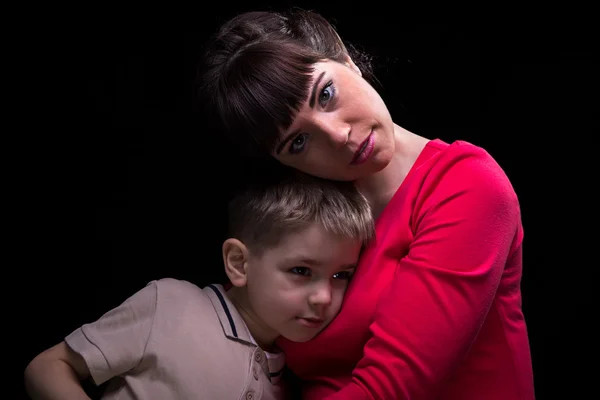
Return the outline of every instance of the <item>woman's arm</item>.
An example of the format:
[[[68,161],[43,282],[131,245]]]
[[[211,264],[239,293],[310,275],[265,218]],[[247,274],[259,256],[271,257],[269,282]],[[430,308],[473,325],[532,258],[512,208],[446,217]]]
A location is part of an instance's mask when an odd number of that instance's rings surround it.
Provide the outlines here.
[[[416,234],[408,254],[400,260],[388,292],[382,295],[370,327],[371,337],[366,344],[363,357],[354,370],[352,383],[327,399],[417,399],[428,398],[437,393],[441,383],[464,358],[475,339],[491,307],[515,237],[520,225],[520,212],[517,198],[511,185],[500,167],[488,156],[475,154],[459,158],[448,165],[445,171],[438,173],[430,187],[423,187],[430,192],[421,203],[416,205]]]

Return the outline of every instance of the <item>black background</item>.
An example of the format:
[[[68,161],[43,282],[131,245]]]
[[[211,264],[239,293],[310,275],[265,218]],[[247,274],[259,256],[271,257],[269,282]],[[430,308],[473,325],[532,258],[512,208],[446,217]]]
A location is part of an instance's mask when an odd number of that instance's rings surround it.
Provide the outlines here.
[[[240,11],[270,8],[271,4],[254,2],[242,6],[213,4],[215,11],[185,10],[163,14],[160,8],[123,13],[117,8],[69,10],[75,16],[52,21],[35,35],[28,78],[34,90],[21,95],[28,100],[23,138],[26,157],[18,164],[27,177],[21,183],[22,196],[13,196],[25,211],[15,213],[18,227],[12,235],[20,245],[17,260],[9,262],[22,288],[11,300],[18,304],[16,321],[19,359],[16,365],[17,384],[22,392],[22,371],[35,354],[55,344],[83,323],[92,321],[154,279],[168,276],[206,284],[223,279],[220,246],[225,234],[225,200],[240,178],[236,157],[198,109],[192,84],[202,43],[220,22]],[[565,19],[481,17],[466,23],[448,19],[444,23],[416,21],[407,10],[392,11],[392,5],[371,8],[320,4],[306,1],[293,4],[317,10],[334,21],[343,39],[367,49],[374,57],[376,74],[382,84],[381,93],[397,123],[418,134],[447,141],[465,140],[486,148],[505,169],[521,201],[525,233],[523,291],[523,305],[530,332],[537,398],[582,398],[593,384],[596,359],[591,352],[593,314],[585,310],[595,287],[595,198],[583,190],[596,187],[593,151],[598,131],[598,68],[595,29],[582,10],[567,26]]]

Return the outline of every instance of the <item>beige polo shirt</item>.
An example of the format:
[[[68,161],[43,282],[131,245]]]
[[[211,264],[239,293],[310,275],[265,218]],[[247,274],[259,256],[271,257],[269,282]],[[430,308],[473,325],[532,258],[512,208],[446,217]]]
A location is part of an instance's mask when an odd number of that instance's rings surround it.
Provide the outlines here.
[[[283,353],[267,354],[256,345],[243,320],[220,285],[210,285],[202,289],[186,281],[168,278],[151,282],[120,305],[92,323],[83,325],[65,338],[66,343],[85,359],[95,383],[100,384],[111,379],[102,399],[121,400],[134,399],[163,400],[206,399],[216,400],[243,399],[285,399],[283,383],[279,381],[284,362]]]

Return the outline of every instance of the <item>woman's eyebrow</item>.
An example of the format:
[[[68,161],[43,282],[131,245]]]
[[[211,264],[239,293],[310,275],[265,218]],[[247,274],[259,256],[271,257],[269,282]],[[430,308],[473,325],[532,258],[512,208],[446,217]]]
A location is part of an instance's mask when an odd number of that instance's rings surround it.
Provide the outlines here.
[[[310,108],[313,108],[316,100],[316,94],[317,88],[325,73],[324,70],[315,81],[315,82],[312,89],[311,97],[309,103]]]

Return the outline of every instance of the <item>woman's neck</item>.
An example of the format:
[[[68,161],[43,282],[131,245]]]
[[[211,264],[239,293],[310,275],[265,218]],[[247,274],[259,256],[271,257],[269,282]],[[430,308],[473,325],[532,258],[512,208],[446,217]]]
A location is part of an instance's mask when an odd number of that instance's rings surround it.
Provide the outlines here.
[[[374,217],[378,217],[394,195],[404,180],[429,139],[419,136],[395,124],[394,126],[395,146],[394,154],[389,164],[382,170],[376,173],[360,179],[356,181],[356,185],[369,202],[372,208]]]

